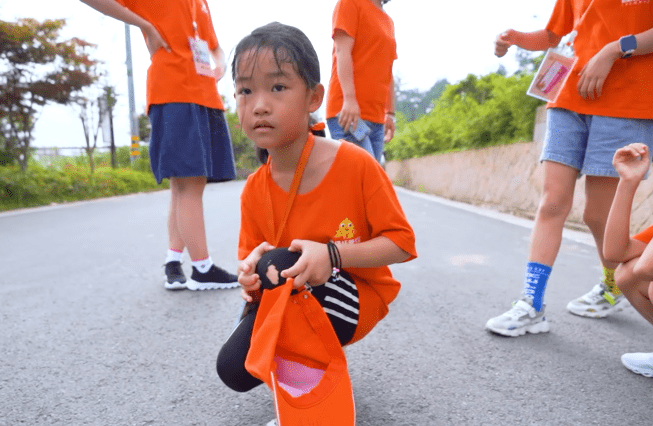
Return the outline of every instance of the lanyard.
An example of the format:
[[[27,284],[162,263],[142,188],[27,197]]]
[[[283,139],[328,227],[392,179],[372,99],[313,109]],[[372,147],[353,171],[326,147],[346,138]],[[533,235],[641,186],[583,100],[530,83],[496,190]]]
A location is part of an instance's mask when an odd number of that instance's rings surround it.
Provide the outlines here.
[[[191,0],[191,11],[192,23],[196,38],[199,38],[198,28],[197,21],[197,0]],[[202,1],[204,0],[199,0]]]
[[[309,131],[308,138],[303,149],[295,171],[286,204],[284,215],[276,233],[275,228],[272,202],[270,192],[270,185],[268,180],[271,174],[270,165],[270,158],[267,164],[268,169],[265,175],[266,179],[266,194],[267,220],[270,233],[275,238],[273,244],[276,247],[279,243],[293,203],[299,187],[306,165],[314,143],[314,135]]]

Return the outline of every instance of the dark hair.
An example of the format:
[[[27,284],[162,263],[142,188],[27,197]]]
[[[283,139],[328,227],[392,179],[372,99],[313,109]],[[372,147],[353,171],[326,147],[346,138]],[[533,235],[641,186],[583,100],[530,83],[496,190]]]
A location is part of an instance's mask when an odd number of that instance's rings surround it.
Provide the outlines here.
[[[320,81],[320,70],[318,56],[312,44],[306,35],[297,28],[277,22],[273,22],[255,29],[252,33],[241,40],[234,50],[232,65],[232,77],[235,82],[239,57],[244,53],[251,50],[255,52],[254,59],[262,49],[271,49],[276,62],[280,68],[282,63],[289,63],[306,84],[309,89],[313,89]],[[256,147],[257,158],[263,165],[267,162],[268,154],[267,150]],[[327,136],[323,130],[312,132],[318,136]],[[310,124],[312,126],[317,121],[311,117]]]
[[[253,49],[255,57],[261,49],[271,49],[278,66],[285,62],[291,64],[300,77],[304,80],[308,88],[313,89],[320,81],[320,70],[318,56],[312,44],[305,34],[297,28],[277,22],[273,22],[255,29],[252,33],[241,40],[235,48],[232,64],[232,77],[235,82],[238,60],[242,54]]]

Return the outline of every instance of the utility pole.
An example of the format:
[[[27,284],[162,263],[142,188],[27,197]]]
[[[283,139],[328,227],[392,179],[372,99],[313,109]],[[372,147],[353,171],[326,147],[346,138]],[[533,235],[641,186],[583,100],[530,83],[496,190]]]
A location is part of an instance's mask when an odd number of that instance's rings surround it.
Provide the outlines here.
[[[126,54],[126,59],[128,82],[129,114],[130,112],[131,143],[130,158],[132,165],[135,158],[139,156],[139,147],[140,149],[139,140],[139,130],[138,121],[135,109],[135,101],[133,80],[132,57],[131,51],[130,28],[129,24],[125,24]]]

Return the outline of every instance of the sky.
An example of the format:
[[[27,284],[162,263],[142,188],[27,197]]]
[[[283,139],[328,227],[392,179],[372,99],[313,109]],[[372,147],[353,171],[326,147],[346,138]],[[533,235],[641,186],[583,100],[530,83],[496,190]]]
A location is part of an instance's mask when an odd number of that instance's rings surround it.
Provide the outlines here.
[[[501,64],[511,73],[517,69],[514,48],[503,58],[493,56],[493,43],[497,35],[508,28],[524,31],[544,29],[556,0],[493,0],[438,1],[432,0],[392,0],[383,7],[394,21],[398,53],[393,72],[400,80],[402,89],[429,90],[439,79],[446,79],[451,83],[458,82],[469,74],[483,75],[496,71]],[[93,58],[102,61],[107,74],[107,82],[116,88],[118,100],[114,114],[114,133],[117,146],[127,146],[130,141],[127,71],[125,59],[125,24],[103,15],[79,1],[71,0],[0,0],[0,20],[13,21],[19,18],[50,19],[67,19],[61,35],[62,40],[77,37],[97,45]],[[218,40],[230,61],[232,50],[240,40],[254,29],[273,20],[298,27],[308,35],[319,56],[323,85],[327,86],[330,77],[332,45],[331,32],[331,15],[337,0],[216,1],[207,0],[211,11]],[[85,145],[81,121],[76,110],[71,106],[50,105],[44,108],[35,126],[33,147],[81,147]],[[149,56],[140,30],[131,26],[131,37],[136,113],[143,113],[145,109],[145,85]],[[232,80],[229,73],[218,84],[218,91],[227,98],[229,107],[234,109]],[[101,135],[97,146],[106,146],[102,140]],[[324,107],[318,113],[324,120]]]

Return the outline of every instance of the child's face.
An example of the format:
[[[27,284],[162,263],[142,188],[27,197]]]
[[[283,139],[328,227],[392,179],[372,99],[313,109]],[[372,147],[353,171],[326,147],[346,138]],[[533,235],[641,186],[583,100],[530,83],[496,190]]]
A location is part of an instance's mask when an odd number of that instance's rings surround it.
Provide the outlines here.
[[[308,129],[308,116],[320,106],[323,94],[323,88],[309,89],[290,63],[282,62],[278,65],[271,50],[263,48],[257,52],[251,51],[243,53],[237,64],[236,83],[236,91],[237,113],[243,130],[254,143],[261,148],[270,149],[282,148],[300,139],[302,144]]]

